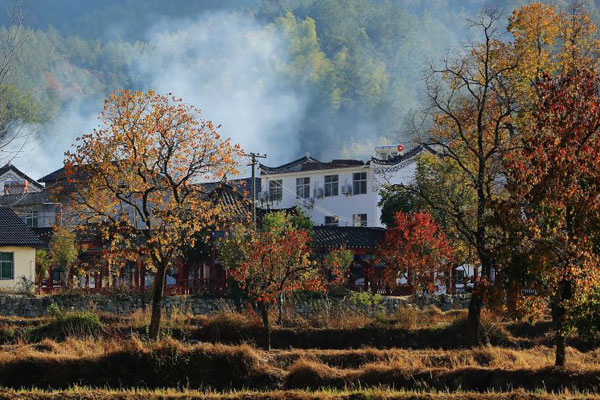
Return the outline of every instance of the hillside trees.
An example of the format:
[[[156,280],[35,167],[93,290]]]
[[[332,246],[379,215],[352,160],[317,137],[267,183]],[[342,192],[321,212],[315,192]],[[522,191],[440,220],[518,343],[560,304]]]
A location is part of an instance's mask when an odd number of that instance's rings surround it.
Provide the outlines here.
[[[7,17],[10,22],[11,26],[0,31],[0,163],[9,162],[23,148],[23,144],[15,142],[24,136],[21,122],[32,121],[36,119],[37,106],[28,94],[18,89],[14,82],[14,76],[17,65],[17,59],[29,39],[29,31],[22,25],[27,12],[21,2],[17,2],[7,9]]]
[[[210,199],[203,190],[202,182],[222,180],[226,175],[236,175],[241,149],[220,137],[213,123],[204,119],[197,108],[183,104],[180,99],[148,92],[117,91],[107,99],[101,116],[104,126],[78,138],[76,147],[65,155],[66,185],[61,189],[70,199],[69,210],[80,224],[97,224],[105,236],[111,234],[111,242],[118,242],[121,248],[136,247],[134,240],[140,234],[144,236],[144,246],[155,274],[153,291],[150,336],[155,340],[159,335],[166,271],[179,256],[185,244],[193,246],[197,233],[210,226],[218,226],[225,218],[223,207]]]

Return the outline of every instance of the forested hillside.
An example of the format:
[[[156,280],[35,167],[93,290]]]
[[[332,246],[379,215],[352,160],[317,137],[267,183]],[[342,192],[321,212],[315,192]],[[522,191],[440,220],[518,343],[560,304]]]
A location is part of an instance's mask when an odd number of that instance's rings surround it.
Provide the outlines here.
[[[478,11],[482,4],[479,0],[450,1],[420,0],[213,0],[200,2],[148,0],[96,0],[90,1],[58,0],[25,3],[29,14],[25,22],[28,38],[17,59],[11,79],[15,91],[8,95],[12,118],[26,120],[32,133],[36,166],[25,155],[19,162],[37,175],[58,166],[72,138],[93,127],[103,98],[113,89],[124,88],[170,91],[203,109],[206,117],[224,125],[223,132],[250,150],[268,152],[272,163],[288,160],[307,151],[318,157],[349,156],[368,156],[373,145],[387,141],[406,141],[404,123],[407,116],[422,104],[422,77],[428,62],[460,50],[460,44],[469,39],[467,19]],[[521,0],[492,1],[509,13]],[[0,35],[7,36],[9,21],[5,17]],[[3,8],[15,1],[1,0]],[[591,4],[591,11],[596,15],[595,5]]]

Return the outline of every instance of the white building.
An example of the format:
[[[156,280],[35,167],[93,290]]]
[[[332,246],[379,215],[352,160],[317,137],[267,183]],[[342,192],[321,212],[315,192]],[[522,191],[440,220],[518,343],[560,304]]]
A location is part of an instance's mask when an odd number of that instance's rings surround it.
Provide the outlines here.
[[[416,157],[423,151],[431,149],[418,146],[405,153],[402,146],[382,146],[376,148],[376,156],[368,161],[343,159],[337,159],[327,162],[322,162],[308,155],[286,164],[275,167],[260,165],[261,181],[261,192],[258,197],[259,207],[271,209],[286,209],[298,206],[304,209],[315,225],[382,227],[379,190],[384,183],[397,184],[410,182],[414,179]]]

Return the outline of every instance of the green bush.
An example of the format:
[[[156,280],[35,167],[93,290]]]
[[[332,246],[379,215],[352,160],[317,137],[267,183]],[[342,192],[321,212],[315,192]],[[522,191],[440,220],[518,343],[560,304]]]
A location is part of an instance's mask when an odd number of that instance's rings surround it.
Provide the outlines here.
[[[75,337],[79,338],[92,337],[96,337],[103,331],[103,326],[98,315],[92,311],[65,311],[53,302],[47,309],[49,318],[49,322],[33,330],[32,334],[36,337],[49,337],[61,339],[68,337]]]

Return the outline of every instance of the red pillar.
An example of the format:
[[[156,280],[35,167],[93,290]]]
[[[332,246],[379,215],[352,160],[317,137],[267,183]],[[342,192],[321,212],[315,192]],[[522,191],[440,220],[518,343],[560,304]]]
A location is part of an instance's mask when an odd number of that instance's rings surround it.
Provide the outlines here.
[[[146,286],[145,282],[146,274],[146,268],[144,263],[141,267],[140,276],[140,287],[144,290]]]
[[[88,289],[89,289],[90,279],[90,274],[89,270],[86,271],[85,288]]]
[[[180,259],[177,263],[177,276],[176,285],[179,289],[180,288],[183,286],[183,264],[181,260]]]
[[[200,267],[200,279],[199,286],[202,288],[204,288],[205,282],[205,262],[202,262],[201,266]]]
[[[121,266],[119,269],[119,286],[122,287],[123,287],[124,277],[124,266]],[[116,276],[115,279],[116,281]]]
[[[214,285],[216,284],[216,280],[215,259],[215,249],[213,245],[211,248],[209,267],[209,273],[207,278],[209,285],[208,285],[210,290],[212,290]]]

